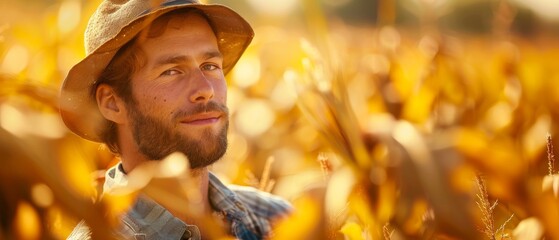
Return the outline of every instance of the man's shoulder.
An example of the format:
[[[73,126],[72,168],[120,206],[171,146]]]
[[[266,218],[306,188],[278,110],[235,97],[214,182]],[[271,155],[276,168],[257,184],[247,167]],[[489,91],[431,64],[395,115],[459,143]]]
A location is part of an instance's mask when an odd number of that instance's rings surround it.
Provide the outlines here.
[[[285,216],[292,212],[293,208],[291,204],[286,200],[282,198],[272,194],[265,192],[259,190],[252,187],[235,185],[229,185],[228,187],[236,194],[239,200],[255,214],[261,217],[269,218],[273,218]]]
[[[231,209],[232,205],[238,205],[233,209],[236,209],[244,207],[249,209],[244,209],[261,218],[271,219],[287,215],[292,211],[292,207],[289,202],[277,196],[256,189],[252,187],[230,184],[224,185],[214,174],[210,173],[209,178],[210,183],[209,192],[209,198],[213,205],[219,210]]]

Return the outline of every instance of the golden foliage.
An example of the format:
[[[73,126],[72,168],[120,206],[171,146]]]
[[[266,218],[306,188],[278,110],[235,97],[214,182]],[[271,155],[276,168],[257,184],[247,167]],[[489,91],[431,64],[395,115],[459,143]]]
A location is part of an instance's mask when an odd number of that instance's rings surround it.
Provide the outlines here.
[[[279,222],[273,239],[481,239],[485,236],[491,239],[559,239],[558,177],[556,173],[552,138],[557,136],[555,121],[559,115],[559,72],[555,64],[559,54],[557,41],[547,34],[519,37],[505,33],[512,16],[509,11],[496,20],[495,33],[478,36],[453,35],[434,30],[429,16],[423,18],[425,30],[419,31],[391,25],[397,16],[395,1],[382,1],[380,21],[384,25],[359,27],[328,22],[317,1],[305,0],[302,5],[308,29],[298,26],[285,27],[270,17],[254,24],[257,36],[228,79],[231,125],[229,153],[212,168],[225,181],[238,184],[249,184],[292,200],[296,210],[291,217]],[[57,98],[59,86],[69,68],[83,57],[82,37],[87,19],[100,1],[49,1],[49,6],[23,8],[22,4],[10,3],[4,17],[9,24],[0,25],[0,153],[4,162],[0,174],[0,239],[64,239],[81,218],[91,226],[94,239],[111,239],[109,228],[140,192],[159,199],[171,208],[195,199],[187,190],[183,171],[170,176],[165,164],[184,166],[180,156],[159,166],[146,167],[137,177],[145,184],[129,187],[124,193],[99,197],[102,173],[117,161],[105,149],[72,135],[57,116]],[[503,0],[496,11],[508,11]],[[221,230],[211,237],[227,239]],[[216,224],[214,219],[201,219],[209,224]]]

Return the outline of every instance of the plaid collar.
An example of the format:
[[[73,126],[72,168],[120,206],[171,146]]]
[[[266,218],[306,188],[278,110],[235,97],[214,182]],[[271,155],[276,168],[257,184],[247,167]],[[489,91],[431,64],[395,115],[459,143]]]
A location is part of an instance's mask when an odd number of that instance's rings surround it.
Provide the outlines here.
[[[270,224],[270,219],[285,214],[291,210],[291,206],[285,201],[271,195],[257,191],[251,188],[235,186],[231,189],[227,187],[214,175],[210,172],[208,196],[210,203],[215,212],[223,214],[230,226],[231,234],[240,239],[262,239],[268,236],[271,229]],[[183,222],[157,203],[144,196],[140,196],[128,212],[123,215],[122,219],[123,223],[117,233],[122,236],[134,236],[134,239],[189,239],[200,239],[200,234],[197,227]],[[104,192],[110,192],[114,187],[126,185],[128,181],[122,169],[121,163],[107,171],[104,186]]]
[[[209,178],[209,188],[208,197],[213,209],[224,214],[231,226],[231,230],[234,235],[242,239],[260,239],[270,231],[267,220],[264,222],[251,212],[247,208],[235,193],[224,185],[216,176],[210,173]]]

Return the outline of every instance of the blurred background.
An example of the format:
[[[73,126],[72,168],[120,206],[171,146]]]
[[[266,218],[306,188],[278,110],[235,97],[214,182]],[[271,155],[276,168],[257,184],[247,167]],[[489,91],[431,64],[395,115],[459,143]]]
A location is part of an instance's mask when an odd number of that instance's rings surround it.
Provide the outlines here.
[[[257,36],[228,78],[228,100],[231,116],[228,154],[211,168],[224,182],[257,187],[291,200],[297,209],[289,220],[278,224],[277,239],[559,239],[559,201],[559,178],[556,174],[553,146],[557,133],[559,94],[559,5],[552,0],[268,0],[202,1],[223,4],[236,10],[252,24]],[[97,201],[104,171],[119,161],[98,144],[81,139],[66,129],[58,114],[57,96],[60,85],[69,69],[84,57],[83,34],[89,17],[101,0],[5,0],[0,2],[0,114],[0,157],[4,166],[0,169],[0,239],[64,239],[81,219],[86,219],[98,239],[108,239],[107,229],[114,223],[106,220],[124,211],[135,195],[107,197]]]

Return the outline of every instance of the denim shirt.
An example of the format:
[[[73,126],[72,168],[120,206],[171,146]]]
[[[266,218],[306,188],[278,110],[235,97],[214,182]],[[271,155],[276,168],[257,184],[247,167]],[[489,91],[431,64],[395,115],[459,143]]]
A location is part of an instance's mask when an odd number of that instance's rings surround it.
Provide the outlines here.
[[[292,211],[292,207],[287,201],[267,193],[259,191],[253,188],[232,185],[227,187],[214,175],[210,173],[208,195],[209,200],[214,212],[223,214],[230,230],[230,234],[238,239],[247,240],[254,240],[268,238],[271,234],[271,221],[286,216]],[[179,240],[184,239],[201,239],[200,231],[197,226],[186,223],[175,217],[167,210],[146,196],[139,196],[131,208],[121,217],[122,223],[119,228],[115,230],[115,235],[120,239],[148,240],[159,239]],[[108,192],[112,188],[126,184],[127,180],[120,163],[107,171],[104,187],[104,192]],[[73,232],[69,235],[68,239],[91,239],[91,231],[83,220],[76,227]]]

